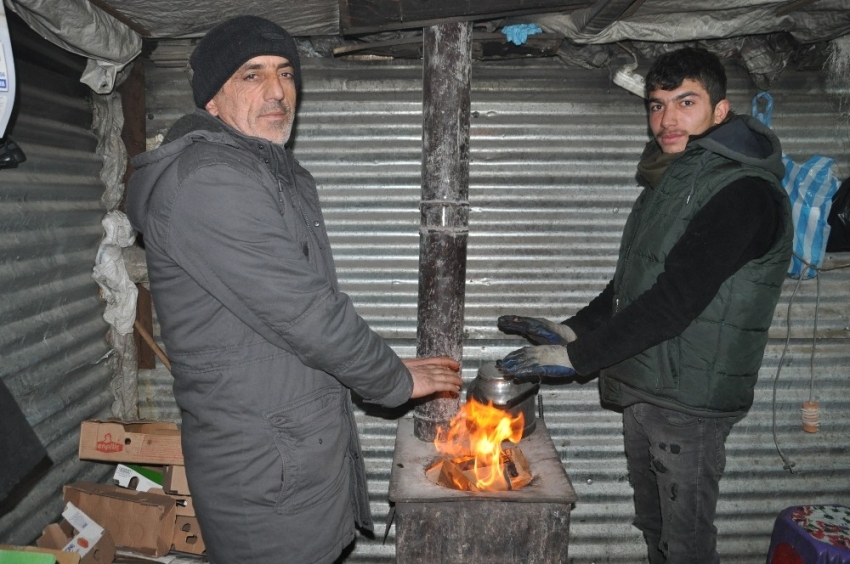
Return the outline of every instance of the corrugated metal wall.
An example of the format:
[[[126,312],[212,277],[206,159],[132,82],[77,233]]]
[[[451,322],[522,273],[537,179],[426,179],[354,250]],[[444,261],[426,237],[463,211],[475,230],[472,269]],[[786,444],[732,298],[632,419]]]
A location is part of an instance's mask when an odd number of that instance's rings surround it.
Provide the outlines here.
[[[596,295],[612,275],[622,226],[638,190],[634,181],[636,160],[648,136],[641,100],[611,84],[606,72],[564,67],[554,59],[473,65],[470,185],[470,224],[463,377],[469,382],[482,361],[494,360],[523,344],[496,331],[494,319],[505,312],[564,319]],[[415,355],[421,137],[421,67],[419,61],[362,63],[309,59],[302,62],[305,89],[299,111],[295,154],[317,179],[342,285],[352,297],[360,313],[404,356]],[[821,432],[812,436],[801,431],[799,408],[808,397],[816,282],[803,282],[791,309],[792,336],[773,403],[773,384],[786,336],[788,302],[795,283],[788,281],[778,308],[752,411],[732,433],[717,522],[723,562],[746,564],[764,561],[775,515],[794,503],[850,501],[850,347],[850,271],[838,270],[822,274],[814,394],[821,403]],[[630,524],[632,506],[622,447],[620,415],[600,408],[595,381],[544,387],[545,418],[579,498],[572,514],[570,556],[574,563],[639,562],[644,552],[642,539]],[[836,157],[841,178],[850,172],[848,131],[835,128],[839,117],[824,93],[823,76],[788,71],[772,91],[776,102],[774,126],[790,155],[803,160],[815,152]],[[367,461],[377,539],[361,539],[347,562],[393,562],[394,530],[382,545],[388,508],[387,493],[396,422],[378,413],[359,411],[358,418]],[[162,132],[191,104],[184,72],[185,45],[162,45],[147,70],[149,137]],[[161,369],[142,376],[148,416],[176,418],[168,374]],[[730,67],[730,98],[738,112],[747,113],[755,90],[742,72]],[[779,446],[796,464],[793,475],[784,470],[772,436],[774,412]],[[850,253],[834,260],[850,263]]]
[[[113,398],[108,386],[112,373],[104,357],[110,349],[105,340],[107,325],[102,318],[104,307],[91,273],[102,232],[100,222],[105,212],[100,202],[104,188],[98,177],[103,162],[95,155],[96,140],[91,130],[92,117],[87,88],[78,82],[84,63],[39,38],[10,16],[19,94],[16,120],[7,132],[18,143],[28,159],[16,169],[0,169],[0,372],[0,376],[18,402],[48,452],[53,465],[19,503],[0,512],[0,543],[27,544],[35,539],[46,524],[56,519],[62,511],[62,485],[77,480],[101,480],[107,467],[77,461],[79,422],[86,418],[107,414]],[[15,453],[0,453],[1,461]]]

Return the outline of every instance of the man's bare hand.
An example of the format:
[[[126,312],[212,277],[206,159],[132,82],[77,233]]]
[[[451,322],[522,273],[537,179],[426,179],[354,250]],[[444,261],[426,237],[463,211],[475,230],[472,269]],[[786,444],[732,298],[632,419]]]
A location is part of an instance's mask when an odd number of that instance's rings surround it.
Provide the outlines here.
[[[438,392],[460,392],[462,382],[459,372],[460,366],[458,362],[449,357],[434,357],[431,358],[403,359],[403,362],[410,372],[413,378],[413,391],[411,395],[411,399],[423,397]]]

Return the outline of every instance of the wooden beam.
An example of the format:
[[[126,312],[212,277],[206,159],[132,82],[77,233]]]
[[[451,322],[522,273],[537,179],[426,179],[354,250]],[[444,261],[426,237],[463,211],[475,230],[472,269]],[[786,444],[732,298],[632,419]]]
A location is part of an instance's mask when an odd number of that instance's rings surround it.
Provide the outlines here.
[[[155,365],[156,352],[146,337],[153,335],[152,301],[150,292],[140,284],[136,284],[138,291],[136,314],[136,320],[134,324],[134,340],[137,350],[138,369],[154,369]]]
[[[353,35],[391,30],[420,28],[449,23],[513,17],[544,13],[561,12],[570,12],[593,5],[593,0],[430,0],[426,2],[422,0],[340,0],[340,19],[341,29],[344,35]]]
[[[126,189],[130,177],[135,170],[130,163],[131,158],[144,152],[146,148],[145,84],[144,65],[141,59],[137,58],[131,65],[130,74],[117,90],[120,95],[124,120],[121,137],[127,151],[127,161],[123,181],[125,188],[118,210],[125,211]],[[136,324],[149,334],[153,333],[152,301],[149,291],[140,284],[136,284],[138,291],[136,311]],[[136,345],[138,369],[155,369],[155,352],[138,329],[134,329],[134,341]]]
[[[126,188],[130,177],[135,170],[130,161],[135,156],[146,151],[146,109],[144,65],[141,58],[137,58],[131,65],[130,73],[123,83],[119,86],[117,90],[121,98],[122,109],[124,120],[121,134],[121,138],[127,150],[127,161],[123,181]],[[119,211],[125,211],[126,189],[119,207]]]
[[[138,320],[134,324],[134,328],[142,338],[150,347],[156,355],[163,363],[169,372],[172,370],[170,361],[169,360],[162,349],[158,345],[153,337],[147,330],[143,328]]]
[[[509,42],[503,33],[473,32],[472,56],[473,60],[494,60],[554,56],[557,52],[564,37],[559,34],[542,33],[529,36],[525,44],[519,46]],[[333,53],[335,57],[362,56],[371,56],[406,59],[421,59],[423,42],[421,35],[391,39],[391,40],[344,45],[333,49]]]
[[[507,41],[505,35],[499,32],[495,33],[482,33],[473,33],[472,57],[476,60],[496,60],[541,57],[556,56],[564,37],[560,34],[542,33],[529,36],[524,44],[516,45]]]

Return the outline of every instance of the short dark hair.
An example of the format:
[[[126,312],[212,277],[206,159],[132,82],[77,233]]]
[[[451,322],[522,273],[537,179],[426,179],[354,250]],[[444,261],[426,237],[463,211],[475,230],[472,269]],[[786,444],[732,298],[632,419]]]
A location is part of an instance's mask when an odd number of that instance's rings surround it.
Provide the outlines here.
[[[666,53],[657,58],[648,71],[645,82],[647,98],[653,90],[673,90],[677,88],[687,79],[698,81],[708,93],[713,108],[719,102],[726,98],[727,79],[725,69],[720,60],[716,55],[702,48],[686,47],[678,50]]]

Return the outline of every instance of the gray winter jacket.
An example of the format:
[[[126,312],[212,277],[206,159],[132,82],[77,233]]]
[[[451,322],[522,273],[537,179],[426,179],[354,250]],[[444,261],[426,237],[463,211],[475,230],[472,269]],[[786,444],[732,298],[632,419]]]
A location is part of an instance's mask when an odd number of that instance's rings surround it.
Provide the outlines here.
[[[399,406],[411,396],[412,378],[397,356],[355,311],[347,295],[340,293],[314,180],[287,149],[258,138],[246,137],[200,109],[179,121],[173,129],[188,133],[132,160],[136,169],[128,188],[127,210],[132,226],[143,234],[152,294],[174,378],[174,396],[183,413],[182,432],[186,470],[210,561],[216,564],[332,562],[354,537],[354,522],[372,528],[364,470],[348,388],[367,400],[387,406]]]

